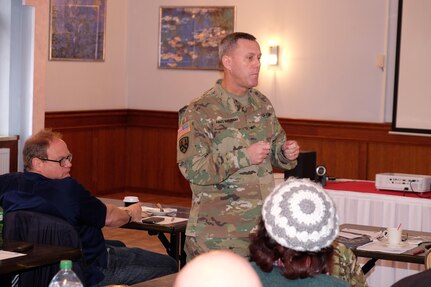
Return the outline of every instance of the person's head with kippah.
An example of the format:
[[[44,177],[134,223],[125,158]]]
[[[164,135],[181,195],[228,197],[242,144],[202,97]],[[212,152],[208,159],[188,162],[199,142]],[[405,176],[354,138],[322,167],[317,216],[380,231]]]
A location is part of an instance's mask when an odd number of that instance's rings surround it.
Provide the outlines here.
[[[271,194],[265,199],[262,210],[262,217],[255,232],[251,234],[250,257],[264,272],[271,272],[276,265],[281,271],[285,278],[292,279],[306,278],[329,273],[331,266],[333,251],[331,244],[338,235],[338,218],[333,201],[320,185],[308,179],[290,178],[277,186]]]

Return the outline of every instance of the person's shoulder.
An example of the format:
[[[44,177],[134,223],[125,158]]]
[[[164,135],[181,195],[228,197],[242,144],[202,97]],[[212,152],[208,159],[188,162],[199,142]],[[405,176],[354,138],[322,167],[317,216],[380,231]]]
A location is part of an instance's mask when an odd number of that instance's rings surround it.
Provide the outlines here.
[[[18,182],[22,180],[23,176],[23,173],[19,172],[15,172],[11,173],[7,173],[2,175],[0,175],[0,191],[4,192],[4,191],[8,189],[11,184],[13,185],[14,182]]]
[[[77,180],[70,176],[65,177],[60,179],[53,179],[54,181],[63,182],[72,183],[76,184],[74,183],[80,183]]]
[[[85,189],[82,184],[77,181],[77,180],[70,176],[60,179],[53,179],[51,180],[52,184],[66,188],[74,190],[78,190],[81,189],[85,190]]]
[[[22,177],[24,173],[20,172],[10,172],[12,173],[8,173],[0,175],[0,180],[8,180],[16,178]]]
[[[183,107],[179,110],[179,116],[183,118],[186,114],[190,115],[191,114],[197,114],[204,113],[204,112],[218,104],[218,102],[214,88],[211,88],[202,95],[194,99],[187,105]]]
[[[291,280],[285,278],[279,270],[275,268],[270,272],[265,272],[254,262],[250,262],[250,264],[257,274],[262,283],[263,287],[267,287],[271,286],[272,287],[291,286]]]
[[[180,117],[185,113],[188,107],[188,105],[186,105],[182,107],[178,112]]]
[[[208,103],[214,102],[216,94],[217,94],[215,88],[213,87],[206,91],[200,96],[194,99],[190,102],[189,106],[192,105],[196,106],[197,105],[204,105]]]
[[[258,274],[263,272],[260,268],[256,263],[252,261],[251,263],[250,261],[250,264],[252,267]]]
[[[268,98],[261,92],[257,89],[256,88],[252,88],[249,90],[249,94],[253,96],[255,96],[262,99],[268,100]]]
[[[319,275],[314,277],[309,277],[301,279],[290,280],[286,278],[282,275],[279,275],[285,279],[285,284],[282,286],[286,286],[307,287],[345,287],[350,286],[347,282],[337,278],[328,275],[322,274]],[[264,285],[266,286],[270,286],[272,287],[272,285]]]
[[[6,185],[4,184],[11,183],[20,181],[32,180],[34,179],[34,175],[32,178],[32,173],[24,172],[10,172],[12,173],[8,173],[1,175],[0,176],[0,181],[1,185]]]
[[[354,259],[355,256],[352,250],[342,243],[337,241],[334,241],[332,244],[335,254],[339,255],[333,258],[337,261],[337,259],[344,258],[349,259],[349,261],[355,260]]]
[[[268,98],[262,93],[257,89],[255,88],[253,88],[249,90],[249,95],[253,97],[259,101],[263,103],[268,104],[272,106],[271,102],[270,102],[269,98]]]
[[[341,279],[331,276],[322,274],[315,278],[318,284],[318,285],[315,286],[328,286],[341,287],[350,286],[347,282]]]
[[[304,279],[291,280],[283,276],[281,270],[275,268],[269,273],[262,271],[260,267],[254,262],[250,262],[250,264],[256,272],[261,280],[264,287],[269,286],[273,287],[280,286],[295,286],[324,287],[341,287],[350,286],[347,282],[337,278],[328,275],[322,274],[315,277],[304,278]]]

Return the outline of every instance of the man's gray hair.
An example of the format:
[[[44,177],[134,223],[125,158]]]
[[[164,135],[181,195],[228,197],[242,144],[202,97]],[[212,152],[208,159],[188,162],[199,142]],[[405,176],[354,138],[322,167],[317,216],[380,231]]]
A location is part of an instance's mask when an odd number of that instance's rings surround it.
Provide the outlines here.
[[[252,35],[247,33],[241,32],[235,32],[230,34],[229,34],[221,40],[219,47],[219,58],[220,62],[222,61],[222,57],[228,53],[234,48],[237,43],[238,39],[244,39],[252,41],[256,41],[256,38]]]

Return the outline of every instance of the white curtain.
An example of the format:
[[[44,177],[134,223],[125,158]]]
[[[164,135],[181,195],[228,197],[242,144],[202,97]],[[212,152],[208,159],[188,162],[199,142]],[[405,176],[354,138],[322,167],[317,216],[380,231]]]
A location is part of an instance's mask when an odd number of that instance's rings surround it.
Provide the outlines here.
[[[32,107],[33,103],[32,98],[33,93],[34,33],[34,8],[29,6],[23,6],[21,0],[0,0],[0,105],[0,136],[20,135],[19,148],[21,151],[23,143],[27,137],[31,134],[32,122]],[[19,151],[18,165],[18,169],[22,171],[22,161],[21,154]]]

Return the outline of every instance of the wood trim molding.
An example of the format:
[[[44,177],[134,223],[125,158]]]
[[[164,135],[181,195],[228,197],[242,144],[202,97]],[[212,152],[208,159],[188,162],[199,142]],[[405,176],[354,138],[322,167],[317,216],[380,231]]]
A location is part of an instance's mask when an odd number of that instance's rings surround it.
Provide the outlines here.
[[[176,162],[176,140],[178,125],[178,112],[125,109],[123,110],[104,110],[61,112],[47,112],[45,122],[47,127],[51,127],[61,132],[75,154],[72,175],[98,195],[117,191],[152,192],[157,190],[167,195],[191,196],[191,191],[187,182],[179,172]],[[376,173],[383,172],[396,172],[420,174],[431,174],[431,137],[411,136],[390,134],[391,125],[387,123],[372,123],[314,120],[279,118],[280,123],[290,138],[298,140],[303,150],[315,150],[317,154],[317,164],[326,164],[328,175],[337,177],[373,180]]]
[[[392,143],[400,144],[423,145],[431,145],[431,137],[425,136],[415,136],[394,134],[390,134],[391,128],[391,123],[374,123],[356,122],[334,121],[291,119],[280,118],[279,121],[289,136],[299,136],[309,138],[334,139],[351,140],[361,142],[369,142]]]
[[[176,131],[178,127],[178,113],[176,112],[161,111],[139,110],[128,110],[128,114],[127,125],[129,127],[139,127],[162,128],[175,128]]]
[[[391,134],[391,123],[383,123],[350,122],[342,121],[314,120],[281,118],[279,120],[288,135],[293,137],[297,136],[311,138],[352,140],[362,142],[374,142],[419,145],[431,145],[431,137],[407,135]],[[119,110],[63,111],[65,112],[47,112],[45,116],[45,126],[57,129],[90,128],[120,126],[129,127],[141,127],[162,128],[177,129],[178,119],[178,113],[169,111],[138,110],[130,109]]]
[[[128,110],[93,110],[91,111],[74,111],[52,112],[46,112],[45,117],[45,127],[49,128],[58,129],[74,129],[106,127],[110,127],[127,126]]]

